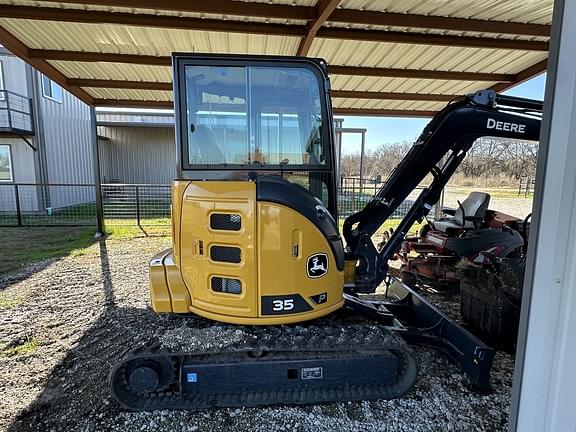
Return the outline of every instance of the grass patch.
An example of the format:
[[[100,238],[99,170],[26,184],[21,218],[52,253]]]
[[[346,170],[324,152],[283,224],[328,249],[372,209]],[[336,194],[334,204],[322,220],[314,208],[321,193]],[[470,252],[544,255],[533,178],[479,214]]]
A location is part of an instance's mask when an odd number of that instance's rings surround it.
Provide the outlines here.
[[[35,339],[30,339],[25,342],[16,346],[10,347],[5,349],[1,351],[1,355],[5,357],[12,357],[32,354],[37,351],[41,344]]]
[[[108,239],[115,240],[123,240],[142,237],[155,236],[171,236],[171,224],[169,223],[165,225],[144,226],[140,227],[132,225],[114,225],[106,224],[106,232]]]
[[[450,186],[450,185],[446,187],[446,193],[455,193],[468,194],[474,191],[479,191],[489,193],[492,198],[512,198],[533,199],[534,195],[532,191],[525,195],[524,190],[518,195],[518,189],[503,188],[477,187],[467,187]]]
[[[24,228],[9,227],[0,229],[0,242],[5,250],[10,251],[0,262],[0,273],[16,270],[26,264],[35,262],[54,257],[59,257],[71,254],[80,255],[86,253],[86,248],[93,244],[95,229],[91,227],[28,227]]]
[[[5,294],[0,294],[0,309],[9,309],[24,303],[26,302],[26,298],[24,297],[15,297],[9,296]]]

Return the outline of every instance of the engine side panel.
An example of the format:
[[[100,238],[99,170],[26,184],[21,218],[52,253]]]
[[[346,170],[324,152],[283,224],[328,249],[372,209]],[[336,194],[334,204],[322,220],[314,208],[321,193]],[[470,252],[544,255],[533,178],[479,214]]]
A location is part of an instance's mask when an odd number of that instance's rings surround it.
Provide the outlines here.
[[[339,269],[330,245],[323,233],[307,218],[298,212],[286,206],[269,202],[258,202],[258,268],[260,292],[260,316],[276,316],[286,314],[294,315],[311,314],[308,319],[323,315],[328,311],[343,305],[342,293],[345,273]]]
[[[327,236],[308,215],[304,215],[287,204],[257,200],[257,182],[235,181],[176,181],[173,186],[173,250],[158,255],[150,263],[151,305],[156,312],[194,313],[214,320],[242,324],[280,324],[297,322],[317,318],[342,307],[344,273],[339,264],[340,254],[335,255],[334,249],[341,245],[339,237]],[[322,214],[320,222],[326,222]]]

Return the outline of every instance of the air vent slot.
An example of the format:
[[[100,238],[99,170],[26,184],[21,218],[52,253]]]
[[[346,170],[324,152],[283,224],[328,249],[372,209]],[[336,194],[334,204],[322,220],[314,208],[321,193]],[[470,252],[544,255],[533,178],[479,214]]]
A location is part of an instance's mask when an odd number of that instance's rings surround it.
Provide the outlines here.
[[[211,277],[211,289],[216,292],[235,294],[241,294],[242,290],[242,285],[241,280],[237,279],[218,277]]]
[[[210,259],[213,261],[231,263],[241,263],[241,249],[237,247],[221,246],[212,246],[210,249]]]
[[[238,214],[214,213],[210,215],[210,228],[217,230],[235,231],[239,231],[241,228],[241,216]]]

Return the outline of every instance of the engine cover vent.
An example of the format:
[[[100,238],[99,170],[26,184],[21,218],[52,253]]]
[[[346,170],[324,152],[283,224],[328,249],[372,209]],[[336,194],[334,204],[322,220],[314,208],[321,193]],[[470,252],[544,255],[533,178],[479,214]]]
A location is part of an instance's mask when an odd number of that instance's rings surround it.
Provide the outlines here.
[[[210,249],[210,260],[218,262],[234,263],[236,264],[241,262],[241,249],[237,247],[221,246],[212,246]]]
[[[225,293],[236,294],[241,294],[242,290],[242,282],[238,279],[219,277],[211,277],[211,288],[213,291]]]
[[[239,231],[241,228],[241,216],[238,214],[214,213],[210,215],[210,228],[217,230],[235,231]]]

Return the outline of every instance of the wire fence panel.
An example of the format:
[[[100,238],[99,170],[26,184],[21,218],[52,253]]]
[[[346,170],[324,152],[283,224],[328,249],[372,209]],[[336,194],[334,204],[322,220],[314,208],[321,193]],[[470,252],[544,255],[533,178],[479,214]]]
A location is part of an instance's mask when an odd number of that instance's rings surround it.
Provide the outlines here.
[[[96,209],[94,184],[0,184],[0,226],[96,226]],[[103,214],[106,225],[140,226],[171,226],[171,186],[166,184],[101,184]],[[362,209],[382,186],[382,182],[365,179],[361,181],[356,178],[343,178],[338,192],[339,216],[344,218]],[[406,214],[420,193],[418,188],[397,208],[390,218],[399,220]]]
[[[103,184],[102,189],[103,211],[106,224],[117,225],[137,225],[141,226],[170,225],[171,221],[170,209],[171,203],[171,185],[131,184]]]
[[[96,222],[96,214],[94,185],[86,184],[6,184],[0,186],[0,225],[5,226],[94,226]]]
[[[383,182],[377,181],[370,179],[348,178],[341,178],[338,196],[338,204],[339,216],[344,218],[352,214],[361,210],[379,190],[383,186]],[[389,219],[402,219],[407,213],[414,203],[424,187],[418,187],[409,194],[409,195],[398,207],[392,214]],[[433,206],[429,213],[434,214],[435,208]]]
[[[8,184],[0,184],[0,226],[17,226],[19,217],[17,194],[17,189],[14,185]]]

